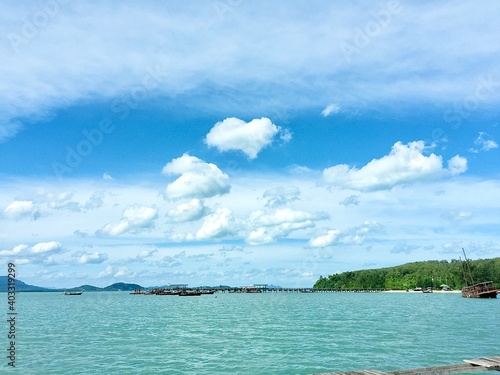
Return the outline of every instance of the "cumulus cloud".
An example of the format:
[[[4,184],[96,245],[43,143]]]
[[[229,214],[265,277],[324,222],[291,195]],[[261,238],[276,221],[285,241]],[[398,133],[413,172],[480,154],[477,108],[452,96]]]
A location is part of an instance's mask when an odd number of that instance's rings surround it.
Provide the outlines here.
[[[155,208],[144,206],[135,205],[129,206],[123,211],[121,221],[117,223],[108,223],[95,233],[99,235],[116,236],[127,232],[136,233],[154,226],[154,221],[158,216],[157,211]]]
[[[205,141],[208,146],[215,147],[221,152],[230,151],[242,151],[249,159],[255,159],[260,151],[265,147],[271,144],[275,135],[281,131],[281,139],[286,142],[291,139],[291,133],[287,130],[273,124],[270,119],[264,117],[260,119],[255,119],[247,123],[245,121],[235,118],[227,118],[224,120],[216,123],[206,136]]]
[[[110,278],[110,277],[114,278],[129,279],[136,275],[133,271],[129,271],[127,267],[123,266],[119,267],[107,266],[105,270],[101,272],[97,275],[97,278]]]
[[[81,264],[98,264],[102,263],[107,260],[108,260],[108,255],[104,253],[96,252],[78,252],[73,255],[77,258],[77,262]]]
[[[201,227],[196,234],[196,238],[201,240],[206,239],[216,239],[235,234],[238,231],[237,224],[234,218],[231,210],[227,208],[219,208],[212,214],[207,216],[204,221]]]
[[[331,230],[328,230],[326,234],[313,238],[309,241],[309,245],[312,247],[325,247],[334,244],[339,236],[341,232],[338,230],[333,230],[335,229]]]
[[[299,197],[301,193],[299,188],[294,186],[279,186],[274,188],[268,189],[263,193],[263,198],[267,200],[265,207],[274,208],[285,205],[289,203],[300,199]]]
[[[180,204],[173,208],[168,211],[167,214],[174,222],[185,222],[198,220],[204,216],[206,212],[206,208],[204,205],[202,200],[195,198],[190,201]]]
[[[448,161],[448,170],[444,172],[446,172],[451,175],[456,175],[464,173],[467,169],[467,159],[458,155],[457,155],[453,157]]]
[[[30,218],[36,220],[40,215],[39,211],[32,201],[20,201],[16,200],[7,206],[3,211],[4,215],[8,218],[12,219],[19,220],[23,218]]]
[[[100,208],[104,205],[104,199],[109,193],[103,190],[95,191],[91,194],[88,200],[84,204],[72,198],[75,196],[74,192],[68,191],[64,191],[56,193],[41,190],[37,192],[38,202],[46,203],[47,207],[54,210],[64,210],[78,212]]]
[[[367,235],[379,232],[383,229],[382,225],[376,221],[365,221],[362,225],[345,230],[347,231],[342,231],[334,229],[328,230],[326,234],[313,238],[309,242],[309,247],[322,247],[340,245],[359,245],[363,243]]]
[[[40,242],[30,247],[30,246],[23,244],[17,245],[11,250],[4,250],[0,251],[0,257],[15,258],[16,262],[20,264],[32,263],[35,264],[54,264],[55,262],[53,256],[64,251],[61,243],[56,241],[51,241],[49,242]]]
[[[424,156],[425,145],[423,141],[415,141],[405,145],[400,142],[395,143],[390,154],[378,159],[374,159],[360,169],[343,164],[328,168],[323,171],[323,179],[328,184],[342,188],[364,191],[371,191],[389,189],[396,185],[437,178],[447,175],[457,175],[466,171],[467,167],[467,159],[457,155],[448,161],[448,169],[444,168],[441,156],[433,154]]]
[[[330,114],[334,114],[339,113],[341,109],[339,105],[334,103],[332,104],[330,104],[326,107],[325,107],[321,113],[323,117],[326,117],[330,115]]]
[[[255,211],[250,215],[249,225],[250,231],[245,240],[248,244],[253,245],[266,244],[274,242],[278,239],[285,237],[297,230],[314,227],[316,220],[323,220],[329,217],[324,213],[311,213],[304,211],[294,210],[287,208],[281,208],[271,212]]]
[[[197,198],[201,199],[211,197],[228,193],[230,190],[230,186],[228,182],[228,176],[221,171],[215,164],[207,163],[196,157],[186,154],[173,160],[164,166],[163,173],[167,175],[181,175],[175,181],[167,185],[165,194],[168,199],[176,199]]]

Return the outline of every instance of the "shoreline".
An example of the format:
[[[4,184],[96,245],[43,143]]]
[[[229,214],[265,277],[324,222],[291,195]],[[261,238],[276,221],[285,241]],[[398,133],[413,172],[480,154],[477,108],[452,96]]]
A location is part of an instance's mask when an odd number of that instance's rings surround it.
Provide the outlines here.
[[[400,290],[385,290],[387,291],[383,291],[383,293],[414,293],[412,294],[424,293],[421,291],[416,291],[410,290],[412,291]],[[443,290],[433,290],[432,293],[448,294],[461,293],[461,290],[442,291]]]

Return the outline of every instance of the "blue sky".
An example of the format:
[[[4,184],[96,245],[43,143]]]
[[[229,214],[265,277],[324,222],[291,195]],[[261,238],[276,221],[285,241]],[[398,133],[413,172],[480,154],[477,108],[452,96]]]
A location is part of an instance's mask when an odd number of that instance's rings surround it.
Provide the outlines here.
[[[500,87],[498,6],[489,2],[422,2],[390,1],[360,2],[294,1],[270,4],[264,1],[152,2],[77,2],[49,0],[1,5],[0,128],[0,259],[17,262],[20,279],[37,285],[67,287],[89,283],[102,286],[119,281],[156,285],[171,283],[248,285],[256,282],[309,287],[321,275],[358,269],[391,266],[414,261],[458,258],[464,246],[472,259],[499,256],[500,203],[499,110]]]

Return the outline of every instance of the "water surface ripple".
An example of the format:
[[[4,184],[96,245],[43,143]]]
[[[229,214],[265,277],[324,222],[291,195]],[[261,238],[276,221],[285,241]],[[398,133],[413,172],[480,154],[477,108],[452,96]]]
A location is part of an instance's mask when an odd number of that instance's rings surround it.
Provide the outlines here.
[[[382,293],[303,293],[219,294],[194,297],[130,295],[124,292],[89,292],[79,296],[64,296],[58,293],[22,293],[17,296],[17,365],[14,371],[7,367],[7,359],[1,365],[2,373],[39,374],[305,374],[332,371],[344,371],[365,369],[390,370],[457,363],[467,358],[500,355],[500,300],[478,300],[464,299],[458,294]]]

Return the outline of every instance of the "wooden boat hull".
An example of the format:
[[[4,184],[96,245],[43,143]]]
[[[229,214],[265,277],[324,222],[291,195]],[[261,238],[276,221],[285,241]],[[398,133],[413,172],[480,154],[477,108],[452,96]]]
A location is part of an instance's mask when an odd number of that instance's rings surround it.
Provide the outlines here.
[[[159,295],[164,295],[173,296],[181,294],[181,292],[173,291],[166,291],[157,293],[155,294]]]
[[[491,281],[487,282],[480,283],[470,286],[464,287],[462,290],[462,298],[497,298],[498,290]]]
[[[462,290],[462,297],[467,298],[497,298],[497,294],[498,294],[496,290],[492,291],[479,293],[472,291],[466,291]]]

